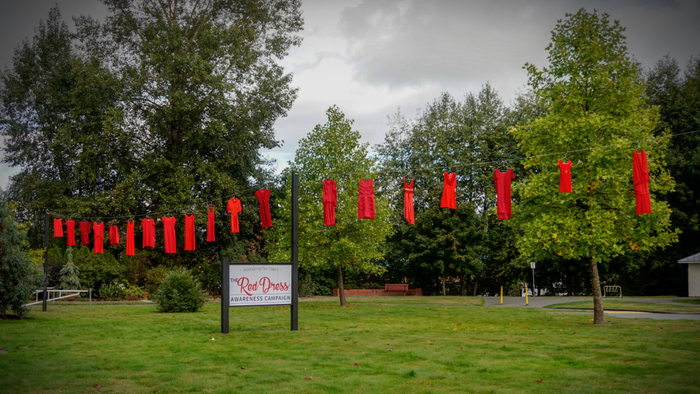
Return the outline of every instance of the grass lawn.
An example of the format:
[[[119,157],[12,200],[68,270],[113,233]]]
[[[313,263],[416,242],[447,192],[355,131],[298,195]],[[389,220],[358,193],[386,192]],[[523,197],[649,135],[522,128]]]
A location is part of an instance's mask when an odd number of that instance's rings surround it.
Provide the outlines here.
[[[46,313],[34,308],[27,321],[0,321],[0,355],[0,393],[164,393],[197,392],[226,393],[376,393],[555,392],[559,393],[700,392],[700,322],[610,318],[608,325],[595,326],[590,323],[591,314],[574,314],[523,308],[492,308],[479,306],[481,299],[462,297],[380,297],[376,298],[348,298],[352,306],[340,309],[336,299],[305,299],[300,304],[298,332],[289,332],[289,309],[284,307],[231,308],[231,335],[220,334],[219,305],[209,302],[202,312],[187,314],[156,313],[154,305],[50,306]]]
[[[693,304],[700,304],[700,299],[686,299],[684,300],[675,300],[674,302],[684,303]]]
[[[603,300],[603,308],[612,310],[616,309],[621,310],[634,310],[658,312],[681,312],[696,313],[700,312],[700,305],[656,304],[640,302],[619,301],[611,300]],[[546,308],[588,308],[593,309],[593,301],[582,301],[580,302],[573,302],[550,305]]]

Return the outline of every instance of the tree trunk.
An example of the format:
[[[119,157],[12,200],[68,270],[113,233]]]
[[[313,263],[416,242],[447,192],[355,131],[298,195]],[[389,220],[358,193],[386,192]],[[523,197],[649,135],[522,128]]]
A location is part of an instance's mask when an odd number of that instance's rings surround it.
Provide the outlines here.
[[[476,276],[474,278],[474,289],[473,296],[476,296],[477,294],[477,290],[478,282]]]
[[[443,296],[446,296],[446,278],[444,275],[442,278],[442,290]]]
[[[343,279],[342,268],[342,267],[339,263],[338,268],[338,285],[339,293],[340,305],[343,306],[347,306],[346,298],[344,292]]]
[[[602,301],[602,295],[598,270],[597,263],[594,257],[591,261],[591,278],[593,295],[594,307],[594,324],[605,324],[604,311]]]

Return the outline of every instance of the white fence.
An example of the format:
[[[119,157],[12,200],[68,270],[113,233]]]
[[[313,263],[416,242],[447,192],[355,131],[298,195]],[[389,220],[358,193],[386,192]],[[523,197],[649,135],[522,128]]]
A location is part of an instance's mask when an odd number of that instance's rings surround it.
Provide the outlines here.
[[[91,307],[92,301],[92,289],[86,290],[62,290],[50,288],[47,291],[48,295],[47,302],[53,302],[57,300],[73,297],[79,297],[81,293],[88,293],[89,297],[89,304]],[[43,294],[44,290],[42,289],[34,291],[35,297],[35,302],[28,303],[23,306],[29,306],[38,304],[43,303],[43,300],[39,300],[39,294]]]

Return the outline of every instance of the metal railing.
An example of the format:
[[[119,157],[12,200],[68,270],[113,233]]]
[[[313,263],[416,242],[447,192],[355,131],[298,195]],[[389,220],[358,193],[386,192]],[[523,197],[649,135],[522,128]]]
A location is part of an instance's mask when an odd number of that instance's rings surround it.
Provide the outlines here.
[[[88,293],[89,297],[89,307],[92,303],[92,289],[86,290],[70,290],[47,288],[48,295],[47,302],[54,302],[57,300],[73,297],[79,297],[81,293]],[[43,294],[45,290],[41,289],[34,292],[35,298],[35,302],[28,303],[23,306],[30,306],[38,304],[43,303],[43,300],[39,301],[39,294]],[[65,296],[64,293],[69,293]],[[58,294],[58,296],[55,295]]]

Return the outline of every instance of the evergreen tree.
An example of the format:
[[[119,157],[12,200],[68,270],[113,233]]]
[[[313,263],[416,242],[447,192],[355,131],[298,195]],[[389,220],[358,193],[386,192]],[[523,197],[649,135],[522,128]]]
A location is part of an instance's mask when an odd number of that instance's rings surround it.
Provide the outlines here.
[[[529,84],[549,110],[547,114],[526,125],[513,129],[527,157],[524,163],[531,173],[517,185],[516,192],[520,199],[513,216],[513,221],[521,230],[518,247],[525,257],[537,260],[550,258],[554,255],[583,262],[590,268],[596,324],[605,323],[598,265],[621,255],[664,247],[677,239],[677,231],[670,230],[669,205],[659,197],[673,189],[674,183],[665,167],[665,151],[669,139],[654,139],[654,129],[659,119],[658,110],[647,105],[639,65],[628,57],[623,30],[618,21],[611,23],[607,14],[589,13],[582,9],[557,23],[552,33],[552,41],[547,48],[550,66],[539,70],[534,65],[526,64],[529,75]],[[640,147],[647,151],[649,169],[652,213],[636,216],[632,168],[632,151]],[[574,151],[567,156],[572,162],[573,193],[559,193],[559,172],[557,161],[567,151]],[[628,141],[644,141],[633,144]],[[561,152],[557,157],[550,154]]]
[[[0,316],[5,317],[11,309],[20,318],[25,318],[30,309],[23,305],[28,302],[29,297],[34,290],[34,281],[35,277],[31,260],[25,251],[25,244],[26,234],[14,220],[11,216],[5,198],[0,200]]]
[[[60,288],[62,289],[79,290],[80,288],[79,272],[80,272],[79,268],[73,263],[72,248],[68,246],[66,253],[66,262],[60,272],[61,277],[60,280]]]

